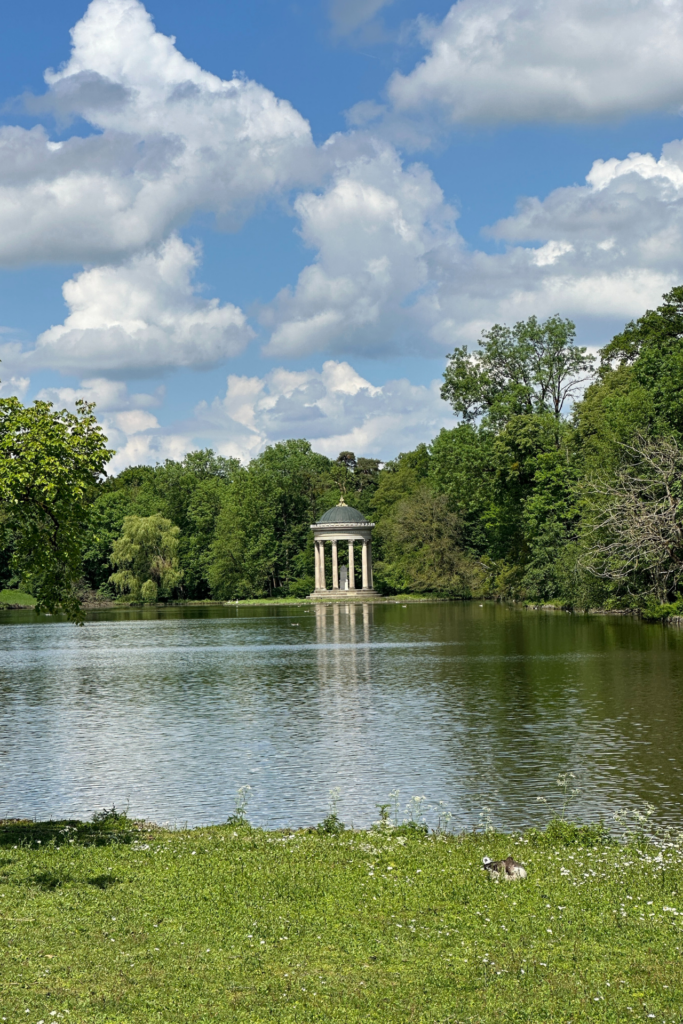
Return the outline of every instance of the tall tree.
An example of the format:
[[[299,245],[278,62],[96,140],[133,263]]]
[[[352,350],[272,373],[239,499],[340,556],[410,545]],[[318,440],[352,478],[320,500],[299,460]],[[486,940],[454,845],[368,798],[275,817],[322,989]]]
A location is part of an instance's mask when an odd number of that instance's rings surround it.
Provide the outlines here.
[[[37,401],[26,407],[15,398],[0,399],[0,533],[3,547],[12,546],[12,564],[16,573],[37,599],[37,610],[53,612],[61,608],[73,621],[83,622],[83,614],[77,590],[82,571],[82,556],[88,533],[91,500],[95,497],[95,487],[113,453],[106,446],[107,441],[94,415],[94,405],[79,401],[76,413],[55,410],[50,403]]]
[[[92,588],[106,594],[111,567],[109,559],[113,542],[121,535],[124,517],[131,515],[146,517],[159,513],[180,529],[178,557],[183,574],[183,592],[188,598],[201,599],[208,597],[210,593],[207,575],[210,548],[223,499],[239,466],[238,460],[219,456],[209,449],[189,452],[181,461],[166,460],[162,465],[130,467],[103,484],[92,511],[92,525],[84,562],[85,574]]]
[[[290,440],[270,446],[246,468],[239,471],[225,497],[217,523],[208,575],[214,597],[228,598],[290,594],[301,596],[313,589],[313,549],[310,525],[330,503],[330,464],[327,458],[312,451],[310,443],[304,440]]]
[[[159,514],[148,517],[129,516],[124,519],[122,536],[114,542],[110,561],[117,571],[110,576],[110,580],[120,594],[129,595],[132,600],[156,600],[157,596],[170,597],[181,581],[183,574],[179,564],[178,554],[180,529]]]
[[[650,397],[653,425],[658,421],[668,429],[673,428],[683,437],[683,286],[677,286],[663,296],[663,303],[655,310],[649,310],[637,320],[631,322],[601,350],[600,382],[611,380],[618,371],[630,370],[627,376],[634,386],[641,388]]]
[[[482,334],[477,353],[469,353],[466,346],[456,349],[447,357],[450,361],[445,371],[441,395],[468,423],[486,414],[493,423],[503,422],[512,415],[549,412],[559,419],[566,401],[575,396],[591,375],[593,362],[586,349],[575,345],[575,325],[569,320],[554,315],[542,323],[534,315],[526,321],[516,323],[512,328],[497,324]]]

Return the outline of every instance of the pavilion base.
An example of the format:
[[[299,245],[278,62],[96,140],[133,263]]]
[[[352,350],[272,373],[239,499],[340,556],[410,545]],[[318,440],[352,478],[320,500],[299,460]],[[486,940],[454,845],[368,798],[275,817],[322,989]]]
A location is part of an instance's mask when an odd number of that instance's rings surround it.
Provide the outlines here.
[[[361,589],[363,588],[357,588],[352,590],[330,589],[316,589],[310,594],[308,599],[317,600],[340,600],[344,601],[353,600],[366,600],[380,597],[381,595],[373,588]]]

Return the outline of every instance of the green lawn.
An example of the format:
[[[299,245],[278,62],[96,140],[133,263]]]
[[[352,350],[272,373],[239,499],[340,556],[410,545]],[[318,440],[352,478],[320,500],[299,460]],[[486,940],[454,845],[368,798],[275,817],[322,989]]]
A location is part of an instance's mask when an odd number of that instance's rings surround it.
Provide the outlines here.
[[[271,833],[230,825],[189,831],[138,833],[132,843],[89,845],[92,835],[33,826],[0,829],[1,1018],[9,1024],[68,1020],[72,1024],[254,1022],[483,1022],[680,1021],[683,1004],[683,859],[676,844],[659,850],[642,842],[618,846],[583,834],[570,846],[549,837],[399,835],[395,832]],[[511,852],[528,866],[528,881],[494,884],[480,866],[482,855],[504,856]]]
[[[19,605],[29,607],[33,607],[37,602],[35,597],[18,590],[1,589],[0,592],[0,604],[6,604]]]

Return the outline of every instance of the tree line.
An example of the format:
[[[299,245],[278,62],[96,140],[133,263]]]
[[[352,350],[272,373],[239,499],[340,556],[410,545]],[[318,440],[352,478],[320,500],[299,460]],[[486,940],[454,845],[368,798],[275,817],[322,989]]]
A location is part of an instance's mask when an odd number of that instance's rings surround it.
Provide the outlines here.
[[[683,610],[683,286],[664,294],[662,304],[629,324],[594,356],[576,344],[574,324],[558,316],[485,330],[474,353],[458,347],[448,357],[441,394],[458,418],[432,440],[385,463],[343,452],[334,460],[313,451],[309,442],[298,438],[273,444],[246,466],[208,450],[191,452],[182,460],[128,468],[114,477],[105,476],[109,452],[91,406],[81,403],[76,413],[56,412],[45,402],[25,408],[15,399],[0,400],[0,585],[28,587],[46,611],[61,607],[78,620],[83,593],[135,601],[305,596],[315,588],[311,524],[341,496],[374,523],[374,586],[384,594],[430,593],[452,598],[485,597],[555,603],[572,607],[634,607],[653,617]]]

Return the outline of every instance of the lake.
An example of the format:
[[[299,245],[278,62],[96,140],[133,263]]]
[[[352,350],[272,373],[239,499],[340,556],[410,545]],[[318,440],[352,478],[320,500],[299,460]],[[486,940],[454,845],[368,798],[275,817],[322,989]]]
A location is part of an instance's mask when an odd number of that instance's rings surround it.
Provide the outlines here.
[[[575,772],[571,815],[584,820],[610,819],[616,810],[654,804],[657,820],[680,824],[683,786],[683,631],[621,617],[535,612],[497,603],[437,603],[175,608],[92,613],[83,628],[28,612],[0,612],[0,817],[88,817],[103,807],[129,808],[129,814],[175,825],[221,822],[234,812],[237,788],[249,785],[248,819],[266,827],[319,823],[329,810],[329,790],[339,789],[338,812],[346,822],[364,826],[378,817],[377,804],[398,801],[401,813],[411,797],[426,797],[431,823],[447,808],[457,829],[489,822],[504,829],[544,822],[563,796],[555,781],[559,773]]]

